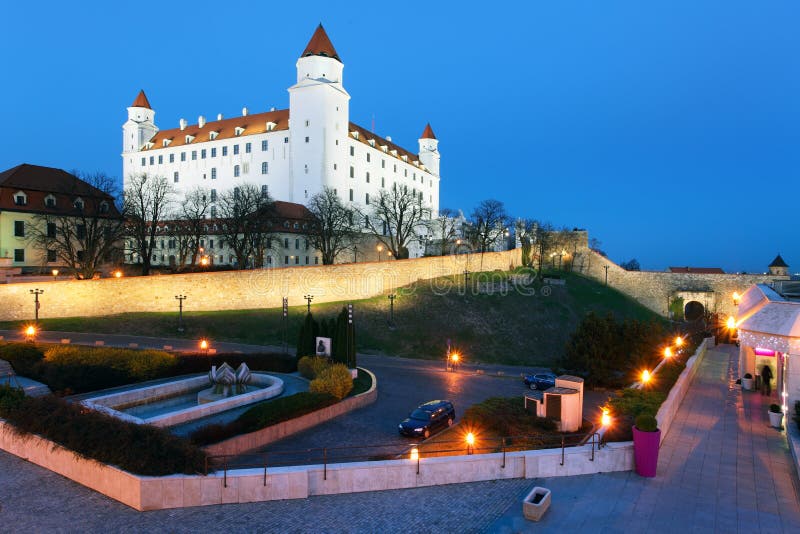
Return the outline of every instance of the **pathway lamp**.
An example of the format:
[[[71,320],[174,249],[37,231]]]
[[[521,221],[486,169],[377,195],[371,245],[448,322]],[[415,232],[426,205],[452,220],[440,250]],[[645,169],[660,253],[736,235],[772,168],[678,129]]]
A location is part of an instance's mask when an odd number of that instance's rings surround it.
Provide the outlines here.
[[[201,339],[199,344],[200,348],[205,354],[207,356],[209,352],[209,342],[205,339]]]
[[[675,343],[676,347],[681,348],[684,342],[684,341],[682,337],[681,336],[677,336],[674,343]]]
[[[57,277],[59,273],[59,270],[57,269],[53,269],[51,272],[52,275],[54,279],[54,281],[57,280]]]
[[[607,408],[603,408],[601,418],[601,423],[602,427],[606,429],[610,427],[612,421],[611,418],[609,411]]]
[[[642,373],[641,378],[641,382],[643,386],[650,382],[652,376],[649,370],[644,370]]]
[[[381,253],[383,250],[383,246],[381,245],[379,245],[377,246],[378,258],[379,263],[381,260]]]
[[[475,438],[474,433],[470,432],[466,435],[467,453],[469,455],[473,454],[474,450]]]
[[[121,270],[116,270],[115,272],[114,270],[113,276],[116,278],[121,278],[123,275]]]
[[[729,316],[726,322],[726,324],[727,328],[732,330],[736,328],[736,321],[734,317],[733,316]]]
[[[670,347],[666,347],[663,352],[663,355],[665,359],[668,359],[672,357],[673,355],[673,353]]]
[[[411,461],[415,461],[417,465],[417,474],[419,474],[419,467],[420,457],[418,448],[415,447],[410,450],[410,459]]]
[[[314,297],[313,295],[304,295],[304,299],[308,300],[307,301],[307,313],[310,313],[310,305]]]
[[[35,298],[35,321],[38,325],[38,318],[40,306],[39,295],[43,294],[45,290],[41,290],[37,288],[38,289],[29,290],[30,294],[33,294]]]
[[[174,296],[179,302],[179,313],[178,332],[184,332],[184,327],[182,317],[183,301],[186,300],[187,296],[182,294]]]
[[[390,302],[390,324],[394,324],[393,313],[394,315],[394,301],[397,296],[396,294],[389,294],[388,298]]]
[[[734,291],[732,297],[734,305],[734,306],[738,306],[739,305],[741,300],[741,296],[738,292]]]
[[[31,325],[30,325],[25,328],[24,332],[27,341],[32,342],[35,340],[35,337],[37,333],[37,330],[35,326]]]

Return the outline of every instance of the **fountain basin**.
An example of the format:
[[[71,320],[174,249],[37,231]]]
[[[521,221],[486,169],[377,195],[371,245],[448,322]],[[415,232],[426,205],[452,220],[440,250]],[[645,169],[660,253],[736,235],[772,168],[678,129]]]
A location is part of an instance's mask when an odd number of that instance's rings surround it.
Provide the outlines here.
[[[80,402],[85,406],[123,420],[139,424],[150,424],[160,427],[169,427],[275,397],[281,394],[284,388],[283,381],[276,377],[261,373],[252,373],[247,392],[201,404],[197,403],[198,393],[209,388],[209,378],[205,375],[182,379],[151,386],[146,386],[125,391],[90,398]]]

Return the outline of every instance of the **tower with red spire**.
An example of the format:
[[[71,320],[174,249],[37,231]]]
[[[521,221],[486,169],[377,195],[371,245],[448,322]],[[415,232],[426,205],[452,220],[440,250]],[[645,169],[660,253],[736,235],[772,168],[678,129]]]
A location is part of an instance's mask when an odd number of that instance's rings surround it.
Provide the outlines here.
[[[428,122],[419,140],[419,158],[421,163],[434,175],[439,176],[440,166],[440,155],[438,151],[438,140]]]
[[[144,90],[140,91],[131,105],[128,109],[128,119],[123,126],[123,180],[127,180],[128,176],[133,170],[133,153],[138,151],[159,131],[154,121],[155,112],[151,107]]]

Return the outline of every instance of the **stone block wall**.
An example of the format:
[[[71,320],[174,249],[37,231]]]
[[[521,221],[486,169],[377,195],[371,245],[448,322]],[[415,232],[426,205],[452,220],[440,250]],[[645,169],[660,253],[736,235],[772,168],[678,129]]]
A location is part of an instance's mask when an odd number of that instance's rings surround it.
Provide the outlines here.
[[[473,271],[507,270],[521,264],[521,250],[509,251],[337,265],[170,275],[83,280],[72,280],[0,285],[0,320],[24,320],[33,318],[33,299],[28,290],[36,288],[45,290],[41,298],[40,318],[107,315],[129,312],[176,312],[178,307],[175,295],[185,294],[184,311],[276,308],[282,306],[282,297],[288,297],[290,306],[302,305],[306,294],[314,295],[314,303],[365,299],[419,281],[447,275],[459,275],[466,269]]]

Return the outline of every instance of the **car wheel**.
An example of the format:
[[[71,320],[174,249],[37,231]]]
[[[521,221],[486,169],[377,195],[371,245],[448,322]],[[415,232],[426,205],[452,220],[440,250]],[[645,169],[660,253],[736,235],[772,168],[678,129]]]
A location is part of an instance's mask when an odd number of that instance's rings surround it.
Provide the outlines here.
[[[447,426],[449,427],[453,425],[453,418],[448,418],[447,422]]]
[[[530,382],[529,388],[532,390],[536,390],[537,388],[536,384],[533,381],[531,384]]]
[[[425,429],[423,435],[425,439],[429,438],[431,434],[429,429]]]

